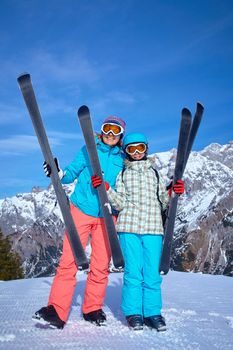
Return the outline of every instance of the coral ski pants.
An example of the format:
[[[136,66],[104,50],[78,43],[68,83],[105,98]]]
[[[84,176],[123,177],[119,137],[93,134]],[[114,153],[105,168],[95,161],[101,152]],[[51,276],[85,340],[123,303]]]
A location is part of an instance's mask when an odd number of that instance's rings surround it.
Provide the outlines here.
[[[102,306],[108,281],[109,268],[109,264],[111,256],[109,244],[103,218],[97,218],[85,214],[72,204],[71,205],[71,213],[83,247],[85,250],[89,236],[91,234],[91,252],[90,271],[88,274],[84,296],[84,300],[82,310],[84,314],[101,308]],[[54,306],[60,318],[65,322],[67,321],[76,284],[76,277],[77,269],[71,248],[66,233],[64,239],[62,255],[53,282],[49,297],[48,304]]]

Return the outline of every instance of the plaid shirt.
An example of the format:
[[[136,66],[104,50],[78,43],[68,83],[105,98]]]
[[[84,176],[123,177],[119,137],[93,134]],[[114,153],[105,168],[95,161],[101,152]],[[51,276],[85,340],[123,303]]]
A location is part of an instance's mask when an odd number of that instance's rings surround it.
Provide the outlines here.
[[[129,162],[127,160],[125,164],[126,167],[122,176],[122,172],[119,173],[116,182],[116,189],[114,190],[110,187],[108,191],[107,190],[109,200],[114,208],[120,212],[117,221],[116,228],[118,232],[128,232],[142,234],[163,234],[163,229],[160,205],[157,196],[157,179],[153,167],[154,159],[148,159],[146,160]],[[164,210],[167,206],[169,201],[169,197],[163,180],[160,174],[159,179],[159,197],[162,203]]]

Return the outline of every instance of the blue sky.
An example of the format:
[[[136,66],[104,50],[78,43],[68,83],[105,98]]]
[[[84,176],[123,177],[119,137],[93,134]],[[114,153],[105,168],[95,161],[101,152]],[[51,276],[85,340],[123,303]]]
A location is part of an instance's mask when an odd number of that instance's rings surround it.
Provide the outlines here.
[[[30,192],[33,186],[47,187],[49,183],[42,170],[43,158],[31,122],[16,81],[17,77],[23,72],[30,72],[42,117],[44,121],[53,153],[57,156],[62,167],[70,162],[83,144],[83,140],[76,115],[78,108],[83,104],[87,104],[91,111],[95,130],[98,132],[102,119],[114,113],[127,121],[127,132],[139,131],[144,132],[149,138],[151,153],[169,150],[177,145],[181,109],[186,106],[194,113],[196,101],[201,101],[205,107],[204,118],[193,150],[199,150],[211,143],[216,142],[223,144],[233,140],[233,1],[219,0],[176,0],[87,0],[0,0],[0,147],[0,199],[22,192]]]

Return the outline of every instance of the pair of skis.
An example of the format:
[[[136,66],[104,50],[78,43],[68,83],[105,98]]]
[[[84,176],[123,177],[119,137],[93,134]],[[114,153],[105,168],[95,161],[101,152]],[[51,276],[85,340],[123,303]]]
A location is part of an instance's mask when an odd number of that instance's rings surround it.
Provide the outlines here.
[[[203,116],[204,108],[200,103],[197,103],[195,115],[193,119],[190,111],[186,107],[182,111],[180,128],[179,137],[177,151],[176,161],[173,179],[173,184],[179,179],[181,179],[183,175],[197,132]],[[165,275],[168,273],[170,266],[171,254],[175,219],[179,196],[173,193],[169,206],[167,218],[165,225],[165,230],[164,234],[163,247],[160,262],[160,272]]]
[[[79,269],[87,269],[89,265],[78,234],[71,214],[68,201],[59,178],[58,173],[51,150],[42,120],[31,81],[30,74],[25,73],[17,78],[18,82],[30,116],[43,154],[45,161],[51,166],[51,179],[57,198],[61,211],[67,231],[68,237],[76,264]],[[111,212],[111,207],[107,197],[107,195],[104,184],[103,182],[97,189],[104,217],[112,255],[113,263],[116,268],[120,268],[124,267],[124,262]],[[95,142],[94,134],[88,107],[82,106],[78,112],[78,116],[85,140],[89,156],[93,171],[93,173],[98,175],[103,179]]]

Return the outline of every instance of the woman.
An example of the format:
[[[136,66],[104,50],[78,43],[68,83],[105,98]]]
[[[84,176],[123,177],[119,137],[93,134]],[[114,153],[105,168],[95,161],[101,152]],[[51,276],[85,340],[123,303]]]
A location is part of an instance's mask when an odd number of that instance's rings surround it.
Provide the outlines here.
[[[71,183],[77,180],[74,191],[70,197],[71,205],[71,212],[84,250],[91,234],[91,248],[90,269],[87,279],[82,309],[84,319],[97,325],[103,325],[107,319],[102,307],[108,280],[109,269],[109,265],[111,254],[103,217],[97,193],[92,187],[91,180],[92,171],[86,147],[84,146],[73,161],[62,171],[57,163],[59,175],[62,183],[65,184]],[[36,312],[33,318],[37,322],[49,324],[52,327],[63,328],[68,318],[74,291],[76,284],[76,278],[77,268],[68,239],[66,234],[65,234],[62,254],[51,289],[48,302],[48,306],[42,308]],[[121,148],[121,141],[125,128],[125,122],[121,119],[115,116],[111,116],[104,120],[101,129],[101,134],[96,137],[96,142],[97,150],[102,170],[105,178],[114,188],[117,175],[122,170],[124,161],[124,155]],[[50,167],[45,163],[44,168],[46,175],[50,175]]]

